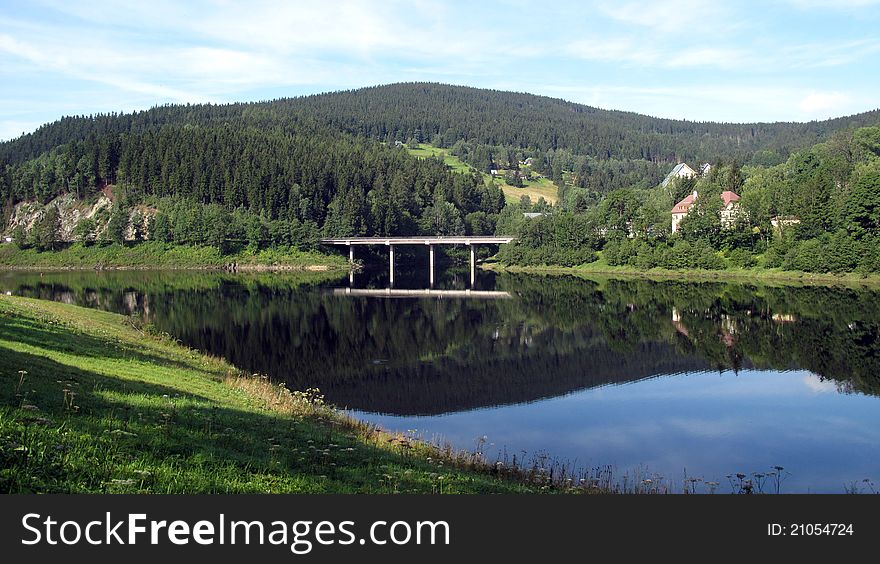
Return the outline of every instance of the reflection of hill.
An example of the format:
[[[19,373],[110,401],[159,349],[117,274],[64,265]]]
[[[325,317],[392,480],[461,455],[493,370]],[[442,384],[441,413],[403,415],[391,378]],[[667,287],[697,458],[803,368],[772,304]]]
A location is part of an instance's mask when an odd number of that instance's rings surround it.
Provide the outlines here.
[[[3,284],[21,293],[135,314],[192,346],[224,357],[245,370],[267,374],[296,388],[320,387],[334,403],[362,410],[404,414],[437,413],[539,399],[591,387],[690,370],[748,367],[783,369],[802,368],[842,383],[841,389],[880,394],[880,294],[865,290],[833,288],[755,287],[738,284],[595,280],[498,275],[496,288],[511,293],[512,300],[378,299],[366,297],[335,297],[316,289],[315,280],[243,277],[203,274],[178,277],[140,273],[115,273],[111,275],[22,275],[17,287],[14,275],[2,275]]]
[[[338,405],[360,410],[399,415],[431,415],[508,404],[529,402],[605,385],[626,383],[660,375],[707,369],[707,364],[696,357],[682,357],[671,345],[658,343],[642,343],[633,350],[620,353],[600,344],[578,351],[557,356],[551,354],[488,359],[483,363],[462,365],[452,361],[440,361],[408,367],[365,370],[361,379],[344,381],[325,389],[327,393]]]

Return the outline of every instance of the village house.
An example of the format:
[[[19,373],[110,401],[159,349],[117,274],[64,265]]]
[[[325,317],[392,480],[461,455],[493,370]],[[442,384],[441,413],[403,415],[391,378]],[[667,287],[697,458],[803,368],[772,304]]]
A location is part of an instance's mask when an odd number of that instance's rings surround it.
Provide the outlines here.
[[[676,178],[691,178],[695,177],[699,174],[685,163],[678,163],[666,177],[661,184],[662,187],[666,187],[669,182]]]
[[[723,191],[721,195],[723,206],[720,211],[720,222],[722,228],[732,228],[740,214],[740,196],[732,191]]]
[[[732,191],[723,191],[721,195],[723,206],[720,211],[720,222],[722,228],[729,228],[733,226],[740,214],[740,196]],[[674,206],[671,211],[672,219],[672,233],[676,233],[682,220],[686,217],[690,209],[694,204],[699,196],[697,191],[695,191],[683,199]]]
[[[660,186],[665,187],[675,178],[691,178],[708,175],[711,169],[711,165],[708,163],[703,163],[700,167],[700,171],[699,173],[685,163],[678,163],[662,182]]]

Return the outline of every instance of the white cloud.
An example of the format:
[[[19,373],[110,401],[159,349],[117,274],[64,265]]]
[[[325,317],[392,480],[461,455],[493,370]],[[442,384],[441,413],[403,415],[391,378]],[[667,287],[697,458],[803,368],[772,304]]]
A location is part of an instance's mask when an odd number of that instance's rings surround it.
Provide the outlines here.
[[[90,43],[69,43],[65,41],[50,40],[40,43],[24,41],[5,34],[0,34],[0,51],[24,59],[37,68],[47,71],[58,72],[73,78],[91,81],[133,92],[181,102],[210,101],[209,97],[195,92],[189,92],[134,76],[131,70],[148,66],[152,63],[154,69],[163,62],[174,64],[169,58],[165,59],[158,53],[110,51]],[[170,78],[170,74],[165,74],[165,78]]]
[[[838,386],[834,381],[828,380],[824,380],[813,374],[806,374],[802,380],[805,386],[814,393],[838,393]]]
[[[817,114],[833,114],[837,115],[850,101],[850,96],[846,93],[834,91],[828,92],[811,92],[801,99],[798,106],[804,113],[812,115]]]
[[[0,105],[0,120],[24,122],[38,115],[129,108],[167,102],[232,101],[407,80],[430,80],[564,96],[592,105],[688,119],[737,121],[811,119],[859,111],[879,105],[872,92],[880,40],[872,35],[829,35],[827,40],[812,41],[813,35],[764,34],[743,8],[707,0],[686,0],[561,2],[535,9],[532,4],[509,1],[492,7],[454,5],[436,0],[342,0],[323,3],[203,0],[187,2],[152,0],[148,3],[42,1],[31,17],[23,10],[0,16],[0,98],[15,100],[28,90],[28,81],[40,82],[38,99],[52,109]],[[815,77],[833,70],[843,79],[827,89]],[[861,86],[846,82],[845,69],[858,61]]]
[[[599,12],[612,19],[624,23],[648,28],[656,32],[683,35],[699,34],[708,32],[717,33],[722,27],[726,28],[736,23],[728,16],[728,11],[723,2],[704,0],[655,0],[651,2],[601,2],[598,6]]]
[[[158,0],[149,4],[78,3],[46,1],[48,7],[62,12],[70,23],[49,25],[1,18],[0,51],[28,62],[32,68],[77,79],[96,82],[174,102],[222,101],[236,99],[236,93],[263,88],[321,84],[347,87],[376,83],[387,75],[387,58],[416,63],[402,68],[434,68],[439,76],[450,70],[476,72],[505,59],[537,57],[548,49],[537,41],[514,41],[514,35],[504,29],[472,27],[441,2],[420,2],[348,0],[321,3],[252,1],[244,4],[212,0],[190,3],[174,3]],[[107,13],[114,13],[112,26],[108,21]],[[93,31],[83,35],[83,26]]]
[[[591,39],[579,39],[568,44],[565,50],[568,54],[577,58],[588,60],[623,62],[642,64],[654,64],[657,60],[657,54],[644,49],[632,40],[620,38],[608,39],[598,37]]]
[[[659,67],[675,69],[684,68],[713,68],[728,69],[748,66],[754,62],[754,56],[743,50],[721,47],[683,46],[670,47],[660,42],[652,42],[623,38],[607,39],[597,38],[591,39],[582,39],[571,42],[565,48],[566,54],[580,59],[607,62],[614,62],[647,67]]]
[[[34,130],[42,124],[40,122],[16,120],[0,120],[0,142],[16,138],[23,134]]]
[[[698,47],[687,49],[673,54],[663,63],[671,68],[682,67],[713,67],[725,69],[743,67],[752,63],[753,55],[749,53],[735,49],[708,47]]]
[[[803,105],[804,93],[802,88],[725,83],[702,84],[698,82],[672,86],[662,85],[633,86],[617,84],[590,84],[576,85],[532,83],[529,87],[529,91],[563,98],[601,108],[631,111],[659,117],[697,121],[747,122],[804,121],[834,117],[860,112],[872,107],[870,100],[851,94],[836,92],[812,91],[814,103]],[[833,106],[815,103],[828,100],[835,102]]]
[[[803,9],[849,9],[871,7],[876,5],[880,5],[880,0],[787,0],[787,3]]]

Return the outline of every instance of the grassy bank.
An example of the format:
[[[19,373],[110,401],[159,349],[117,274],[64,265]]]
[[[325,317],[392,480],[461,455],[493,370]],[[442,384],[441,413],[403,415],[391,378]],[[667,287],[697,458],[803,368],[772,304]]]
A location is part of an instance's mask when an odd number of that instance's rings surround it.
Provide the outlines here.
[[[856,273],[812,273],[774,269],[755,268],[745,269],[701,270],[697,269],[677,270],[658,268],[642,270],[629,266],[613,266],[604,261],[601,256],[598,261],[572,267],[554,265],[526,266],[507,265],[499,262],[487,262],[482,266],[489,270],[498,271],[545,274],[599,275],[613,277],[664,280],[670,279],[699,281],[714,280],[771,282],[825,285],[873,286],[880,286],[880,275],[876,274],[865,275]]]
[[[393,436],[346,417],[326,406],[315,392],[292,393],[261,378],[241,375],[232,365],[185,348],[166,335],[155,335],[123,316],[59,303],[0,295],[0,492],[138,492],[163,493],[288,492],[415,492],[464,493],[537,491],[536,474],[494,468],[475,455],[439,449],[404,436]]]
[[[243,251],[231,254],[222,254],[216,247],[174,245],[148,241],[132,245],[122,245],[118,244],[85,246],[78,244],[56,251],[39,252],[34,249],[20,249],[14,244],[0,244],[0,268],[21,269],[218,269],[234,263],[239,270],[318,270],[340,268],[347,268],[347,263],[342,256],[300,251],[296,249],[267,249],[255,252]]]

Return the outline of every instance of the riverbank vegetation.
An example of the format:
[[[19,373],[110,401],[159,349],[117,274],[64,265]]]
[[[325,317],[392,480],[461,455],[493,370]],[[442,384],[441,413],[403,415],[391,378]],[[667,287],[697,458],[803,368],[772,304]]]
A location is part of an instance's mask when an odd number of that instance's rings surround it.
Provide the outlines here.
[[[551,484],[523,471],[521,475],[483,462],[479,455],[439,449],[400,434],[393,436],[345,417],[326,405],[317,390],[293,392],[258,377],[245,375],[224,361],[184,348],[167,335],[119,315],[51,302],[0,296],[0,418],[0,491],[7,493],[41,492],[194,493],[271,492],[457,493],[537,491]]]
[[[153,241],[138,243],[113,243],[105,245],[85,245],[78,243],[65,246],[54,251],[41,252],[34,248],[21,248],[13,244],[0,245],[0,268],[34,270],[38,269],[55,270],[73,269],[77,270],[132,269],[209,269],[260,270],[319,270],[348,269],[347,261],[339,255],[331,255],[313,251],[302,251],[294,247],[273,247],[257,250],[244,249],[234,252],[224,253],[215,246],[178,245]]]

